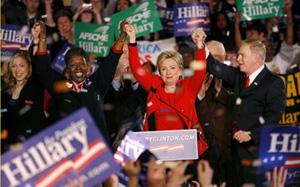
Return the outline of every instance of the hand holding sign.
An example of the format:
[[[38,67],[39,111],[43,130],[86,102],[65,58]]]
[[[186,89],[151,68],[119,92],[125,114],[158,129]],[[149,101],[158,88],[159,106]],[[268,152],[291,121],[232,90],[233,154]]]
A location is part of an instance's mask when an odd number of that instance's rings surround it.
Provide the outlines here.
[[[136,39],[135,30],[133,26],[129,24],[126,24],[125,27],[125,31],[129,37],[129,42],[132,43],[136,43]]]
[[[40,33],[39,37],[42,42],[46,41],[46,26],[44,22],[40,21],[38,23],[40,27]]]
[[[287,169],[284,169],[284,167],[280,167],[279,171],[277,167],[275,167],[272,171],[268,172],[266,172],[266,177],[268,181],[272,181],[271,182],[267,187],[284,187],[285,185],[287,174]]]
[[[152,159],[148,162],[147,180],[148,178],[148,187],[162,187],[166,185],[166,168],[161,164],[156,163],[156,160]]]
[[[122,35],[126,35],[126,25],[129,24],[127,20],[123,20],[120,24],[120,27],[121,35],[124,34]]]
[[[202,28],[198,28],[193,32],[192,37],[193,41],[198,49],[202,49],[204,46],[205,38],[206,40],[206,35]]]
[[[38,51],[42,52],[46,52],[47,50],[46,35],[46,27],[44,22],[40,21],[37,22],[39,23],[37,23],[40,29],[39,36],[39,40]]]
[[[127,162],[126,160],[125,166],[123,168],[126,173],[128,177],[128,182],[127,186],[130,187],[134,187],[138,186],[140,173],[141,173],[141,166],[139,162],[140,161],[133,162],[135,161],[128,160]]]
[[[141,170],[141,165],[139,161],[135,161],[129,160],[127,162],[126,160],[124,167],[123,165],[123,169],[126,173],[129,178],[136,178],[134,177],[138,178],[140,174]]]
[[[189,161],[183,161],[185,162],[180,162],[177,166],[172,169],[168,180],[167,187],[178,186],[179,186],[185,182],[193,176],[191,175],[185,175],[185,171],[189,163]]]
[[[200,163],[199,161],[197,169],[198,173],[198,180],[203,187],[211,186],[212,183],[213,171],[209,164],[210,163],[206,160],[200,160]]]
[[[75,183],[71,178],[67,177],[68,186],[71,187],[84,187],[83,182],[81,177],[79,177],[81,176],[77,177],[77,181]],[[78,185],[75,184],[78,183]]]

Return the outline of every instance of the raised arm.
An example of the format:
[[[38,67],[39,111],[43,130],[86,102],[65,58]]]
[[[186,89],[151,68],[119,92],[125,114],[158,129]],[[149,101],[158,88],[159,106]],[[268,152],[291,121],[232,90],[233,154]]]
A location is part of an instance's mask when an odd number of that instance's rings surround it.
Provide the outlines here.
[[[137,80],[147,92],[149,92],[152,85],[153,76],[146,70],[144,68],[141,64],[140,61],[138,54],[138,49],[136,45],[136,39],[134,27],[128,24],[127,23],[125,27],[126,29],[126,33],[128,34],[129,38],[129,47],[128,45],[129,53],[129,62],[134,76]]]
[[[104,5],[103,2],[99,1],[92,1],[92,10],[95,16],[96,22],[98,24],[103,24],[103,23],[102,12],[101,14]]]
[[[287,23],[286,38],[285,40],[287,45],[293,45],[293,24],[292,7],[292,2],[293,4],[292,0],[290,0],[289,3],[286,4],[285,9],[287,16]]]
[[[46,20],[46,24],[50,27],[55,27],[56,23],[55,25],[55,22],[53,18],[52,7],[53,0],[45,0],[45,4],[46,14],[47,15]]]
[[[38,38],[34,38],[34,40],[38,43],[38,47],[37,52],[33,59],[33,63],[35,64],[35,68],[36,72],[35,73],[41,82],[46,88],[48,90],[51,92],[55,92],[54,87],[57,82],[58,84],[60,80],[61,81],[65,80],[64,77],[56,72],[49,66],[50,62],[50,56],[49,56],[47,51],[46,36],[46,28],[44,23],[42,22],[37,22],[34,26],[32,30],[33,34],[33,36],[38,36]],[[38,32],[39,34],[36,33]]]
[[[73,24],[75,24],[75,23],[78,19],[80,17],[80,13],[81,15],[84,10],[82,2],[79,7],[78,5],[78,9],[77,7],[75,14],[73,16]]]
[[[196,47],[196,61],[192,62],[191,67],[194,71],[194,75],[187,79],[186,79],[189,88],[192,92],[196,96],[200,90],[200,89],[205,78],[206,72],[206,54],[204,44],[206,36],[206,35],[202,28],[199,28],[195,30],[192,35],[193,42],[195,43]]]
[[[234,24],[235,36],[235,40],[236,48],[238,48],[239,49],[242,43],[242,38],[240,28],[240,19],[241,13],[239,12],[235,12],[234,15]]]
[[[100,93],[100,94],[104,95],[110,86],[112,82],[116,69],[119,59],[122,53],[123,46],[126,39],[127,35],[125,31],[125,25],[128,22],[124,21],[121,24],[121,32],[119,37],[114,44],[109,54],[104,60],[102,63],[99,63],[100,67],[99,68],[95,73],[96,79],[96,85],[97,89]]]

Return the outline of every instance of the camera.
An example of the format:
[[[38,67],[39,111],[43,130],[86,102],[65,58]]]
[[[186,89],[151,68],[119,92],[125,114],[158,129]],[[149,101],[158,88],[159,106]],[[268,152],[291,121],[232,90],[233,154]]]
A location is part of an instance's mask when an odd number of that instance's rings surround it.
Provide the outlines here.
[[[85,3],[81,6],[86,9],[91,9],[92,8],[92,4],[90,3]]]

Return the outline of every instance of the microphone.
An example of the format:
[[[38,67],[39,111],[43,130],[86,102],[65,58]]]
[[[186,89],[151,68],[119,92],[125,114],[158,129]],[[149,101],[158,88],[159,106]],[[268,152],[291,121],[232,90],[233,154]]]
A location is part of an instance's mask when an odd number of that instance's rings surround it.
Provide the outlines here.
[[[189,121],[192,123],[192,128],[197,130],[197,134],[201,137],[198,138],[202,137],[205,142],[207,143],[207,140],[203,134],[203,133],[200,129],[200,124],[198,122],[196,123],[188,116],[175,107],[166,102],[156,95],[157,91],[157,89],[151,86],[150,89],[151,92],[154,93],[155,97],[161,102],[168,106],[174,110],[180,115],[184,117]]]

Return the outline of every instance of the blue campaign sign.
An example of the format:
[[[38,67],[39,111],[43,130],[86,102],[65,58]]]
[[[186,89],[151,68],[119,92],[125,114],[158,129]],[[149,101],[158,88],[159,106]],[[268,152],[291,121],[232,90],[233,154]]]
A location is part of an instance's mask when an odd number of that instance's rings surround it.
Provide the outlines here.
[[[85,186],[93,186],[99,184],[113,173],[119,172],[120,168],[116,163],[102,136],[99,132],[94,122],[86,109],[82,108],[25,142],[21,150],[17,151],[11,151],[4,154],[1,161],[1,176],[2,186],[24,186],[28,187],[35,186],[39,187],[52,186],[69,186],[68,181],[76,181],[79,177]]]
[[[121,163],[125,161],[130,159],[135,161],[145,150],[149,149],[149,142],[142,137],[139,136],[134,133],[135,132],[129,131],[121,142],[120,146],[118,147],[116,152],[114,155],[114,156],[117,161],[117,162]]]
[[[149,149],[149,142],[142,137],[139,136],[134,133],[135,132],[129,131],[126,135],[122,141],[115,154],[114,153],[114,157],[118,163],[123,164],[128,160],[132,160],[136,161],[141,154],[145,151]],[[126,186],[128,185],[128,178],[124,172],[123,171],[119,173],[118,174],[120,183]],[[141,180],[145,181],[146,177],[146,172],[142,171],[140,175],[140,180]]]
[[[263,172],[267,171],[275,167],[279,167],[283,166],[288,169],[288,172],[286,184],[300,184],[300,126],[296,127],[272,126],[263,126],[261,132],[261,138],[259,148],[259,157],[261,164],[260,171]]]
[[[58,73],[63,74],[63,72],[66,66],[64,59],[64,57],[68,50],[72,48],[73,47],[74,47],[73,45],[66,43],[61,49],[58,53],[57,55],[54,59],[51,64],[51,68],[58,72]]]
[[[23,27],[15,25],[7,24],[2,24],[1,27],[1,54],[2,60],[6,61],[7,60],[11,57],[14,52],[18,50],[28,50],[32,41],[32,37],[30,33],[30,29],[26,26]]]
[[[191,129],[187,130],[171,130],[157,131],[153,131],[135,132],[135,134],[139,136],[144,138],[149,141],[150,151],[159,159],[164,161],[181,160],[187,160],[198,159],[197,137],[197,133],[195,129]]]
[[[186,3],[182,4],[176,4],[174,7],[174,32],[175,36],[186,36],[191,35],[194,30],[199,27],[203,28],[205,32],[209,32],[209,25],[210,21],[209,16],[209,11],[208,4],[206,3]]]
[[[174,33],[174,20],[173,22],[174,13],[173,8],[158,7],[157,10],[158,10],[160,19],[163,26],[163,32],[172,33]]]

